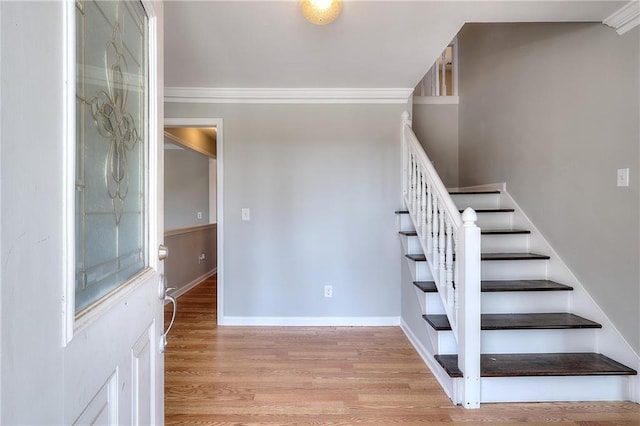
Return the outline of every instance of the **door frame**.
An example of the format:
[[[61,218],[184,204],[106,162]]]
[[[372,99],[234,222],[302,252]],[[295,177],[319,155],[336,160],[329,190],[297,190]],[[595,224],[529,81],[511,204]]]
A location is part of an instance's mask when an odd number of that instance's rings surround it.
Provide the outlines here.
[[[216,209],[217,239],[216,244],[217,250],[217,261],[216,265],[217,269],[217,324],[222,324],[224,316],[224,305],[223,301],[224,291],[224,248],[223,201],[223,141],[224,135],[222,118],[186,118],[164,117],[164,127],[217,127],[216,148]]]

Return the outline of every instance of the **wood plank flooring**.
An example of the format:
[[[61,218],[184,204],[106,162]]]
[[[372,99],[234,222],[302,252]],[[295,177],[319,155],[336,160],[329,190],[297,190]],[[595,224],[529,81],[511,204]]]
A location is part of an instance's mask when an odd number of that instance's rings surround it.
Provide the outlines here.
[[[467,410],[453,406],[429,371],[398,327],[353,328],[273,327],[216,327],[215,276],[179,298],[176,322],[170,334],[165,359],[165,397],[166,425],[335,425],[516,424],[520,423],[541,424],[551,422],[569,425],[640,425],[640,405],[631,403],[550,403],[528,404],[485,404],[478,410]]]

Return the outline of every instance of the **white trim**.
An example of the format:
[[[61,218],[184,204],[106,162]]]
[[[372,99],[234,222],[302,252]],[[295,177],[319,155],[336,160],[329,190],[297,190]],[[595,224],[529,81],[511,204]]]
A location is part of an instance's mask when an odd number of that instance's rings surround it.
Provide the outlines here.
[[[64,99],[63,114],[64,118],[63,153],[63,205],[62,230],[64,237],[62,251],[62,260],[63,264],[62,273],[63,293],[62,302],[63,338],[62,345],[66,346],[72,339],[74,335],[75,309],[75,175],[76,171],[75,142],[76,74],[76,45],[75,2],[64,2],[63,25],[65,29],[64,40],[65,58],[63,62],[64,88]]]
[[[447,396],[451,399],[454,404],[458,405],[461,399],[455,395],[455,380],[448,376],[445,370],[435,361],[434,354],[431,354],[424,346],[413,332],[407,323],[402,319],[400,327],[418,354],[434,376]]]
[[[636,1],[631,1],[613,13],[602,21],[605,25],[615,28],[617,33],[621,35],[632,29],[640,24],[640,2]]]
[[[223,209],[223,150],[224,142],[223,119],[219,118],[164,118],[164,126],[187,127],[217,127],[216,155],[217,177],[216,187],[217,219],[216,217],[217,229],[217,315],[218,324],[222,324],[224,316],[224,232]]]
[[[354,326],[372,327],[389,326],[400,326],[400,317],[396,316],[382,317],[285,317],[252,317],[228,316],[219,319],[218,325],[233,326],[345,326],[349,327]]]
[[[178,298],[187,292],[194,288],[205,280],[217,273],[217,268],[214,269],[206,273],[195,279],[171,293],[171,297]],[[165,302],[166,305],[169,302]]]
[[[459,96],[414,96],[413,100],[413,104],[423,105],[438,104],[459,104]]]
[[[165,102],[194,103],[226,103],[291,104],[326,104],[395,103],[402,104],[406,103],[414,88],[208,88],[186,87],[166,87],[165,92]]]

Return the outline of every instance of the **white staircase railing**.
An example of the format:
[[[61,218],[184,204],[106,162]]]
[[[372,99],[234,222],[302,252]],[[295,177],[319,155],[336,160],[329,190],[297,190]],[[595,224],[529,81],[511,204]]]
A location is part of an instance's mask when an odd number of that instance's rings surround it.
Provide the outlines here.
[[[466,408],[478,408],[480,404],[480,246],[481,239],[480,230],[476,225],[477,215],[473,209],[467,208],[461,215],[446,188],[411,128],[411,120],[408,112],[404,112],[402,117],[403,123],[402,140],[403,160],[403,197],[418,235],[418,239],[426,257],[457,343],[458,351],[458,367],[463,373],[461,401]]]

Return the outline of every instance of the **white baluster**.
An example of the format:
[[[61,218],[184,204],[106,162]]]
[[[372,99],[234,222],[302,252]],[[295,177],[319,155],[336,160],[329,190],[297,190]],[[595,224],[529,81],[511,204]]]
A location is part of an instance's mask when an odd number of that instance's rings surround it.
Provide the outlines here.
[[[415,164],[413,168],[413,210],[410,212],[414,215],[416,214],[418,207],[418,162],[417,158],[414,158],[414,162]]]
[[[446,247],[445,258],[446,278],[446,282],[447,290],[449,294],[448,298],[451,304],[455,306],[455,298],[453,282],[453,248],[452,244],[453,240],[452,235],[452,226],[450,221],[447,217],[446,222]]]
[[[421,198],[421,205],[420,212],[421,210],[420,223],[420,235],[419,233],[420,238],[424,240],[426,233],[426,225],[427,193],[426,176],[423,175],[421,190],[422,197]]]
[[[433,230],[432,243],[432,265],[434,269],[437,268],[438,262],[438,252],[439,254],[438,245],[438,201],[437,194],[434,194],[432,198],[433,200],[433,218],[432,222],[433,227],[432,232]],[[434,276],[434,280],[438,278],[437,276]]]
[[[442,96],[447,96],[446,72],[446,48],[445,50],[442,54]]]
[[[432,253],[432,185],[427,181],[427,188],[426,211],[426,234],[422,236],[424,240],[426,238],[427,253]]]
[[[410,196],[408,208],[410,209],[413,214],[414,211],[414,200],[413,202],[415,195],[415,179],[414,181],[416,163],[415,162],[415,157],[413,153],[413,151],[410,156],[411,161],[410,174],[410,186],[411,190],[410,191]]]
[[[423,174],[422,170],[418,170],[418,186],[417,184],[418,191],[417,202],[416,225],[416,230],[419,236],[421,232],[421,219],[422,211],[423,189],[422,191],[424,181],[423,180]]]
[[[440,282],[444,284],[446,281],[445,258],[445,227],[444,222],[445,212],[443,206],[440,206],[439,219],[439,255],[438,272],[440,275]],[[454,299],[450,298],[450,304],[452,305]]]

